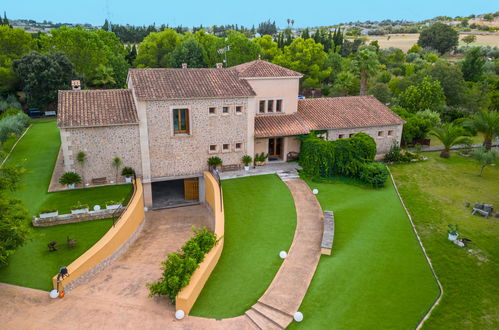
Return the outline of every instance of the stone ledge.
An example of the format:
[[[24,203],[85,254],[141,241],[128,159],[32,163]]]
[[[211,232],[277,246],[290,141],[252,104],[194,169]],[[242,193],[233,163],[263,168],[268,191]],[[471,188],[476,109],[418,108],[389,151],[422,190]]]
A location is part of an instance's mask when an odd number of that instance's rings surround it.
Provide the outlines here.
[[[42,227],[73,223],[88,221],[111,218],[114,213],[117,209],[103,209],[105,210],[93,211],[89,211],[88,213],[74,214],[64,214],[46,218],[33,217],[32,222],[33,227]],[[123,212],[124,208],[121,206],[119,214]]]
[[[333,211],[324,211],[324,222],[323,235],[321,245],[321,254],[331,255],[334,237],[334,215]]]

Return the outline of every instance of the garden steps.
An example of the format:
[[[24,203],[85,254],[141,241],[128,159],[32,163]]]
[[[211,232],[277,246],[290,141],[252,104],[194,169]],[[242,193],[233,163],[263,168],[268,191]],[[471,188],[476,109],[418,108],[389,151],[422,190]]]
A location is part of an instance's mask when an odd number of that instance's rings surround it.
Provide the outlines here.
[[[281,326],[277,323],[265,315],[256,310],[252,308],[251,309],[245,312],[245,314],[259,329],[266,330],[281,330],[285,328]]]
[[[280,177],[282,181],[286,182],[287,181],[299,179],[299,175],[296,169],[291,169],[289,170],[282,170],[277,172],[276,174]]]
[[[254,305],[253,304],[252,309],[255,310],[261,314],[264,315],[282,328],[286,328],[293,319],[293,316],[279,309],[259,301]]]

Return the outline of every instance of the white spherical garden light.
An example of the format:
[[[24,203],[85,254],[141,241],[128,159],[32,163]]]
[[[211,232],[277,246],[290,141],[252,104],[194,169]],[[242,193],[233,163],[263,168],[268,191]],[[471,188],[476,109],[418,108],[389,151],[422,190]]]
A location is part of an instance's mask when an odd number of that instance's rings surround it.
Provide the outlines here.
[[[58,298],[59,294],[58,290],[54,289],[52,290],[51,290],[49,294],[50,298],[54,299]]]
[[[303,314],[301,312],[297,311],[298,312],[295,312],[293,317],[296,322],[301,322],[303,319]]]
[[[285,251],[280,251],[279,255],[281,259],[285,259],[287,256],[287,252]]]
[[[317,195],[319,191],[317,190],[319,189],[313,189],[312,191],[314,195]]]
[[[185,316],[185,312],[182,310],[177,310],[175,313],[175,315],[176,319],[180,320],[184,318]]]

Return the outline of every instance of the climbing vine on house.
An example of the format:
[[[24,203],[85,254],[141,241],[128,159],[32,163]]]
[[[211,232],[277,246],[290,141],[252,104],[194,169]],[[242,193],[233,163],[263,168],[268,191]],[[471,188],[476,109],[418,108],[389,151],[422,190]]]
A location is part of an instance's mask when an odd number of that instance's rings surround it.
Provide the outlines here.
[[[167,259],[162,262],[163,274],[161,279],[156,282],[146,284],[150,291],[149,297],[164,295],[169,297],[174,302],[177,295],[181,289],[189,284],[192,275],[199,265],[204,259],[205,255],[210,251],[217,242],[216,235],[205,228],[196,229],[193,226],[194,236],[186,242],[179,252],[169,254]]]
[[[351,138],[332,141],[325,140],[318,138],[313,132],[311,134],[301,137],[300,166],[302,166],[304,174],[311,177],[318,177],[327,178],[337,176],[344,176],[358,179],[374,187],[382,187],[386,181],[388,174],[386,167],[382,164],[374,163],[374,158],[376,154],[376,144],[372,137],[364,133],[357,133]]]

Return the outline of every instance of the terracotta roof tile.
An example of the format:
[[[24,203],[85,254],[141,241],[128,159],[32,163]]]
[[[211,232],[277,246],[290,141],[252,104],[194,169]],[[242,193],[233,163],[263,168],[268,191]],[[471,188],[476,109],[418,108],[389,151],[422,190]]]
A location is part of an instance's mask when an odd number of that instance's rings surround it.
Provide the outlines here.
[[[298,113],[302,119],[303,123],[311,130],[316,130],[340,128],[361,127],[404,124],[404,120],[397,115],[373,96],[352,96],[348,97],[323,98],[309,99],[301,99],[298,103]]]
[[[130,69],[129,74],[135,94],[138,99],[149,100],[181,99],[192,98],[242,97],[254,96],[255,94],[250,85],[244,80],[239,78],[236,72],[226,69],[188,68],[184,69],[168,68],[157,68],[155,69]]]
[[[309,133],[309,130],[301,123],[300,118],[297,114],[273,114],[271,115],[257,115],[255,118],[255,137],[289,136],[305,134]]]
[[[58,96],[58,123],[59,127],[87,127],[112,125],[133,124],[138,123],[138,118],[136,109],[131,90],[123,89],[111,89],[109,90],[60,90]]]
[[[238,72],[239,76],[247,78],[252,77],[302,77],[303,74],[263,60],[257,60],[245,63],[229,68]]]

